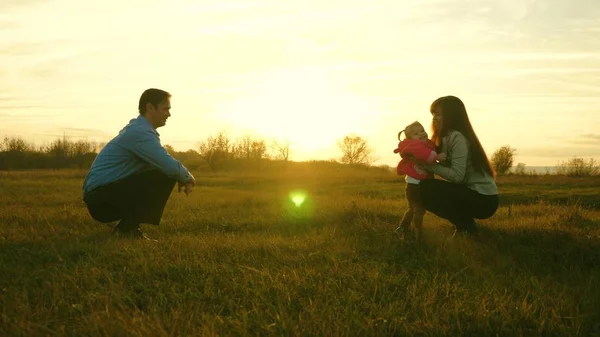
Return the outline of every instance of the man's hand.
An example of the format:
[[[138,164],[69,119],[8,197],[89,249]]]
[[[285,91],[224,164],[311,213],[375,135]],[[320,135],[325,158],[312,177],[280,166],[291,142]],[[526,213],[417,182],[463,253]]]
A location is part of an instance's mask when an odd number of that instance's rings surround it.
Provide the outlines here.
[[[184,188],[184,191],[187,197],[192,191],[194,186],[195,186],[196,182],[194,177],[192,177],[191,180],[185,183],[178,182],[178,192],[181,192],[182,188]]]
[[[186,195],[186,196],[190,194],[192,192],[194,185],[190,183],[189,183],[185,185],[184,191]]]
[[[436,159],[439,161],[444,161],[448,158],[447,157],[446,153],[440,153],[438,154]]]

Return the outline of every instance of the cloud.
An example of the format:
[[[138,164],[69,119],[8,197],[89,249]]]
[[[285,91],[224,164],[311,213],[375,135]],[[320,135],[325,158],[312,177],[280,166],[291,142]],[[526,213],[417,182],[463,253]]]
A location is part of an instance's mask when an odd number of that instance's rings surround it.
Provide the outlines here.
[[[581,136],[584,138],[593,139],[597,141],[600,141],[600,134],[586,134]]]
[[[15,88],[18,84],[36,83],[41,85],[40,79],[49,81],[48,85],[53,86],[55,82],[66,80],[78,80],[90,67],[81,66],[90,63],[90,58],[103,48],[102,44],[97,41],[79,41],[73,38],[53,38],[37,41],[30,40],[2,43],[2,34],[0,34],[0,61],[13,66],[0,70],[0,81],[12,82]]]
[[[0,48],[0,54],[5,55],[3,56],[10,55],[17,55],[32,54],[40,52],[40,47],[47,43],[30,43],[20,42],[18,43],[13,43],[9,45],[5,45],[4,47]]]
[[[600,145],[600,134],[587,134],[583,135],[578,139],[570,141],[569,143],[581,145],[596,145],[596,146]]]
[[[48,129],[45,132],[35,133],[35,135],[44,136],[58,137],[73,138],[80,139],[89,137],[94,138],[103,138],[109,136],[109,135],[105,130],[93,128],[87,128],[65,127],[66,128],[58,127],[53,127],[55,128]]]
[[[16,101],[17,99],[17,97],[13,95],[9,95],[8,93],[0,91],[0,102],[7,102]],[[0,70],[0,76],[1,78],[4,74],[2,70]]]
[[[14,56],[31,55],[37,55],[43,52],[46,52],[55,48],[64,46],[69,42],[66,40],[48,40],[50,41],[38,42],[18,42],[9,44],[4,46],[0,48],[0,54],[4,56],[10,55]]]
[[[325,8],[318,11],[289,5],[284,5],[283,1],[272,8],[276,15],[268,15],[256,16],[234,20],[225,23],[208,26],[204,26],[194,31],[198,34],[230,34],[234,33],[247,35],[252,34],[265,34],[269,33],[272,36],[282,36],[287,32],[318,28],[322,28],[322,25],[332,26],[342,24],[345,20],[358,18],[364,14],[365,8],[348,6],[336,8]]]
[[[0,3],[0,11],[4,11],[15,8],[20,7],[26,7],[43,3],[48,2],[50,2],[47,0],[2,0]]]
[[[4,21],[0,21],[0,30],[6,30],[11,29],[16,27],[16,24],[14,22]]]
[[[581,157],[589,157],[600,158],[600,148],[597,146],[563,146],[561,147],[548,147],[544,148],[540,147],[520,148],[518,151],[517,155],[521,157],[531,157],[554,158],[570,158],[574,156]],[[596,142],[594,144],[600,144],[600,139],[596,138]],[[593,143],[586,143],[591,144]]]
[[[90,136],[107,135],[106,131],[100,129],[92,128],[86,128],[66,127],[68,128],[63,128],[64,132],[65,133],[69,135],[76,136]]]
[[[27,65],[22,67],[15,72],[19,78],[37,80],[47,80],[51,83],[57,81],[65,80],[72,81],[76,79],[79,80],[83,77],[90,74],[75,65],[84,63],[86,60],[82,61],[82,59],[93,53],[83,50],[78,52],[74,51],[70,52],[66,52],[59,55],[53,55],[47,54],[32,61]]]
[[[25,115],[21,114],[12,114],[4,113],[0,112],[0,120],[7,121],[16,121],[31,120],[50,117],[50,114],[29,114]],[[29,107],[26,106],[22,107],[18,107],[19,109],[22,108],[39,108],[37,107],[31,106]],[[2,110],[2,107],[0,107],[0,110]]]
[[[433,44],[439,46],[444,44],[454,50],[461,49],[470,50],[501,49],[517,51],[527,49],[536,49],[540,51],[551,51],[564,50],[566,46],[573,50],[582,50],[597,51],[597,30],[599,26],[597,18],[600,14],[600,3],[596,0],[576,0],[572,1],[556,0],[508,0],[504,1],[486,0],[440,0],[436,1],[422,1],[411,21],[413,26],[419,27],[410,33],[421,35],[423,31],[432,30],[432,34],[426,38]],[[447,29],[452,25],[451,32]]]

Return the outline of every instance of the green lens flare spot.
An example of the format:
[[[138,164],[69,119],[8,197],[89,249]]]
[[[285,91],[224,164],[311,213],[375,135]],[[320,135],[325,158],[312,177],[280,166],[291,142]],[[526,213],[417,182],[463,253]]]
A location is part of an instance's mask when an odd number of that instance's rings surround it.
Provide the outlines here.
[[[304,202],[306,199],[306,194],[301,192],[291,192],[289,196],[290,199],[296,207],[300,207]]]

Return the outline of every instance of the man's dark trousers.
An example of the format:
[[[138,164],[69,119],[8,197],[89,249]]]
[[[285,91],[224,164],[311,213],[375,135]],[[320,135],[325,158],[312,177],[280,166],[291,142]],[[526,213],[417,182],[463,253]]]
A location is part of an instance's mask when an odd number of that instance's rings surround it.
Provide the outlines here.
[[[119,181],[98,187],[87,193],[84,200],[92,217],[98,221],[106,223],[121,220],[117,227],[119,231],[127,232],[138,229],[141,223],[159,225],[167,201],[176,183],[175,180],[156,170],[152,170],[129,176]]]

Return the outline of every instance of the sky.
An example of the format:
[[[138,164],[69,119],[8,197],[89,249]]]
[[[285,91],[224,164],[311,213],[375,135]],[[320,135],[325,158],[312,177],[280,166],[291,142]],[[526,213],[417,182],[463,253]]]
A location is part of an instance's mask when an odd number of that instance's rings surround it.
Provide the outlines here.
[[[136,117],[139,97],[146,88],[160,88],[171,92],[172,117],[160,131],[162,143],[171,145],[178,150],[196,149],[203,139],[222,131],[234,139],[246,135],[272,140],[287,140],[292,143],[291,160],[334,159],[342,156],[335,142],[350,133],[367,139],[377,164],[395,165],[399,158],[392,150],[397,146],[397,132],[415,120],[430,128],[429,104],[439,96],[456,95],[464,101],[472,124],[488,156],[504,144],[516,149],[515,162],[533,166],[551,166],[575,156],[600,160],[600,0],[370,0],[366,1],[278,0],[107,0],[101,1],[59,0],[0,0],[0,136],[18,136],[40,145],[62,136],[107,142],[131,119]]]

